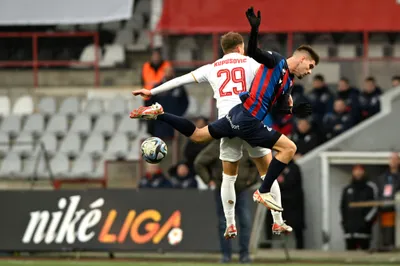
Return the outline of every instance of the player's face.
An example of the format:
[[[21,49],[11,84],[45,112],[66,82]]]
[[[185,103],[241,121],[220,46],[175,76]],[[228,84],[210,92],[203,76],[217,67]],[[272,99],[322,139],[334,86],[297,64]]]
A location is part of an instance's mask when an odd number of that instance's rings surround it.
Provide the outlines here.
[[[315,61],[304,56],[301,59],[299,64],[297,68],[296,75],[297,78],[301,79],[306,76],[312,73],[312,70],[315,66]]]

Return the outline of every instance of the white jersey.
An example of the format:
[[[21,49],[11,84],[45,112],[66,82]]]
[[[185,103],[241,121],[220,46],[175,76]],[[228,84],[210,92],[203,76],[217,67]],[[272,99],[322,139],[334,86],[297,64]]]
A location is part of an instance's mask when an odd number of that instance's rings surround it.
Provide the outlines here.
[[[220,59],[211,64],[203,66],[195,70],[191,73],[198,83],[209,82],[214,92],[214,97],[217,101],[218,117],[220,118],[224,116],[235,106],[241,103],[241,101],[238,95],[242,92],[245,92],[249,90],[260,64],[250,57],[242,55],[238,53],[230,53],[225,55]]]

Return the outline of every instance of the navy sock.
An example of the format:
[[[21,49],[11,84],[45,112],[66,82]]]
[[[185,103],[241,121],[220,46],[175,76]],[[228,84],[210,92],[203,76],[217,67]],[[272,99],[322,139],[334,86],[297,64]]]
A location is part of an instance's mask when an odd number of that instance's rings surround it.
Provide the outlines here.
[[[259,189],[260,194],[261,193],[265,193],[270,192],[273,183],[278,177],[285,168],[287,165],[274,157],[270,164],[266,175]]]
[[[189,120],[185,118],[168,113],[167,113],[162,114],[157,116],[157,120],[163,121],[165,122],[181,133],[187,137],[190,137],[194,132],[196,130],[196,126]]]

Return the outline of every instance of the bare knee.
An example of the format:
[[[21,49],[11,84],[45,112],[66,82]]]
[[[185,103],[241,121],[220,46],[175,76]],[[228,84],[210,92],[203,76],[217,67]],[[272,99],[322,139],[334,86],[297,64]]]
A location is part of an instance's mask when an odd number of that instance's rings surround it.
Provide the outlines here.
[[[296,145],[293,141],[289,140],[287,143],[287,147],[282,151],[288,154],[287,155],[291,157],[292,158],[293,158],[297,150],[297,146]]]
[[[230,176],[234,176],[238,175],[239,161],[234,162],[226,161],[222,161],[223,169],[223,173]]]

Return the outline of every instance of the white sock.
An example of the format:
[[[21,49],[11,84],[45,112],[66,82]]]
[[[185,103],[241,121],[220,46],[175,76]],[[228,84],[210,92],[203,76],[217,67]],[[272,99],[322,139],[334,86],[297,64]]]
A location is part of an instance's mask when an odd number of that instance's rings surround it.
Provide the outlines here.
[[[227,175],[223,173],[221,188],[221,199],[224,211],[227,226],[231,226],[229,225],[233,224],[235,225],[235,208],[236,200],[235,187],[235,183],[237,176],[238,175],[234,176]]]
[[[281,206],[282,206],[281,195],[281,193],[278,181],[276,180],[275,180],[271,188],[271,194],[272,192],[275,196],[275,199],[277,203]],[[273,216],[274,223],[281,224],[283,223],[282,212],[279,212],[271,210],[272,218]]]

